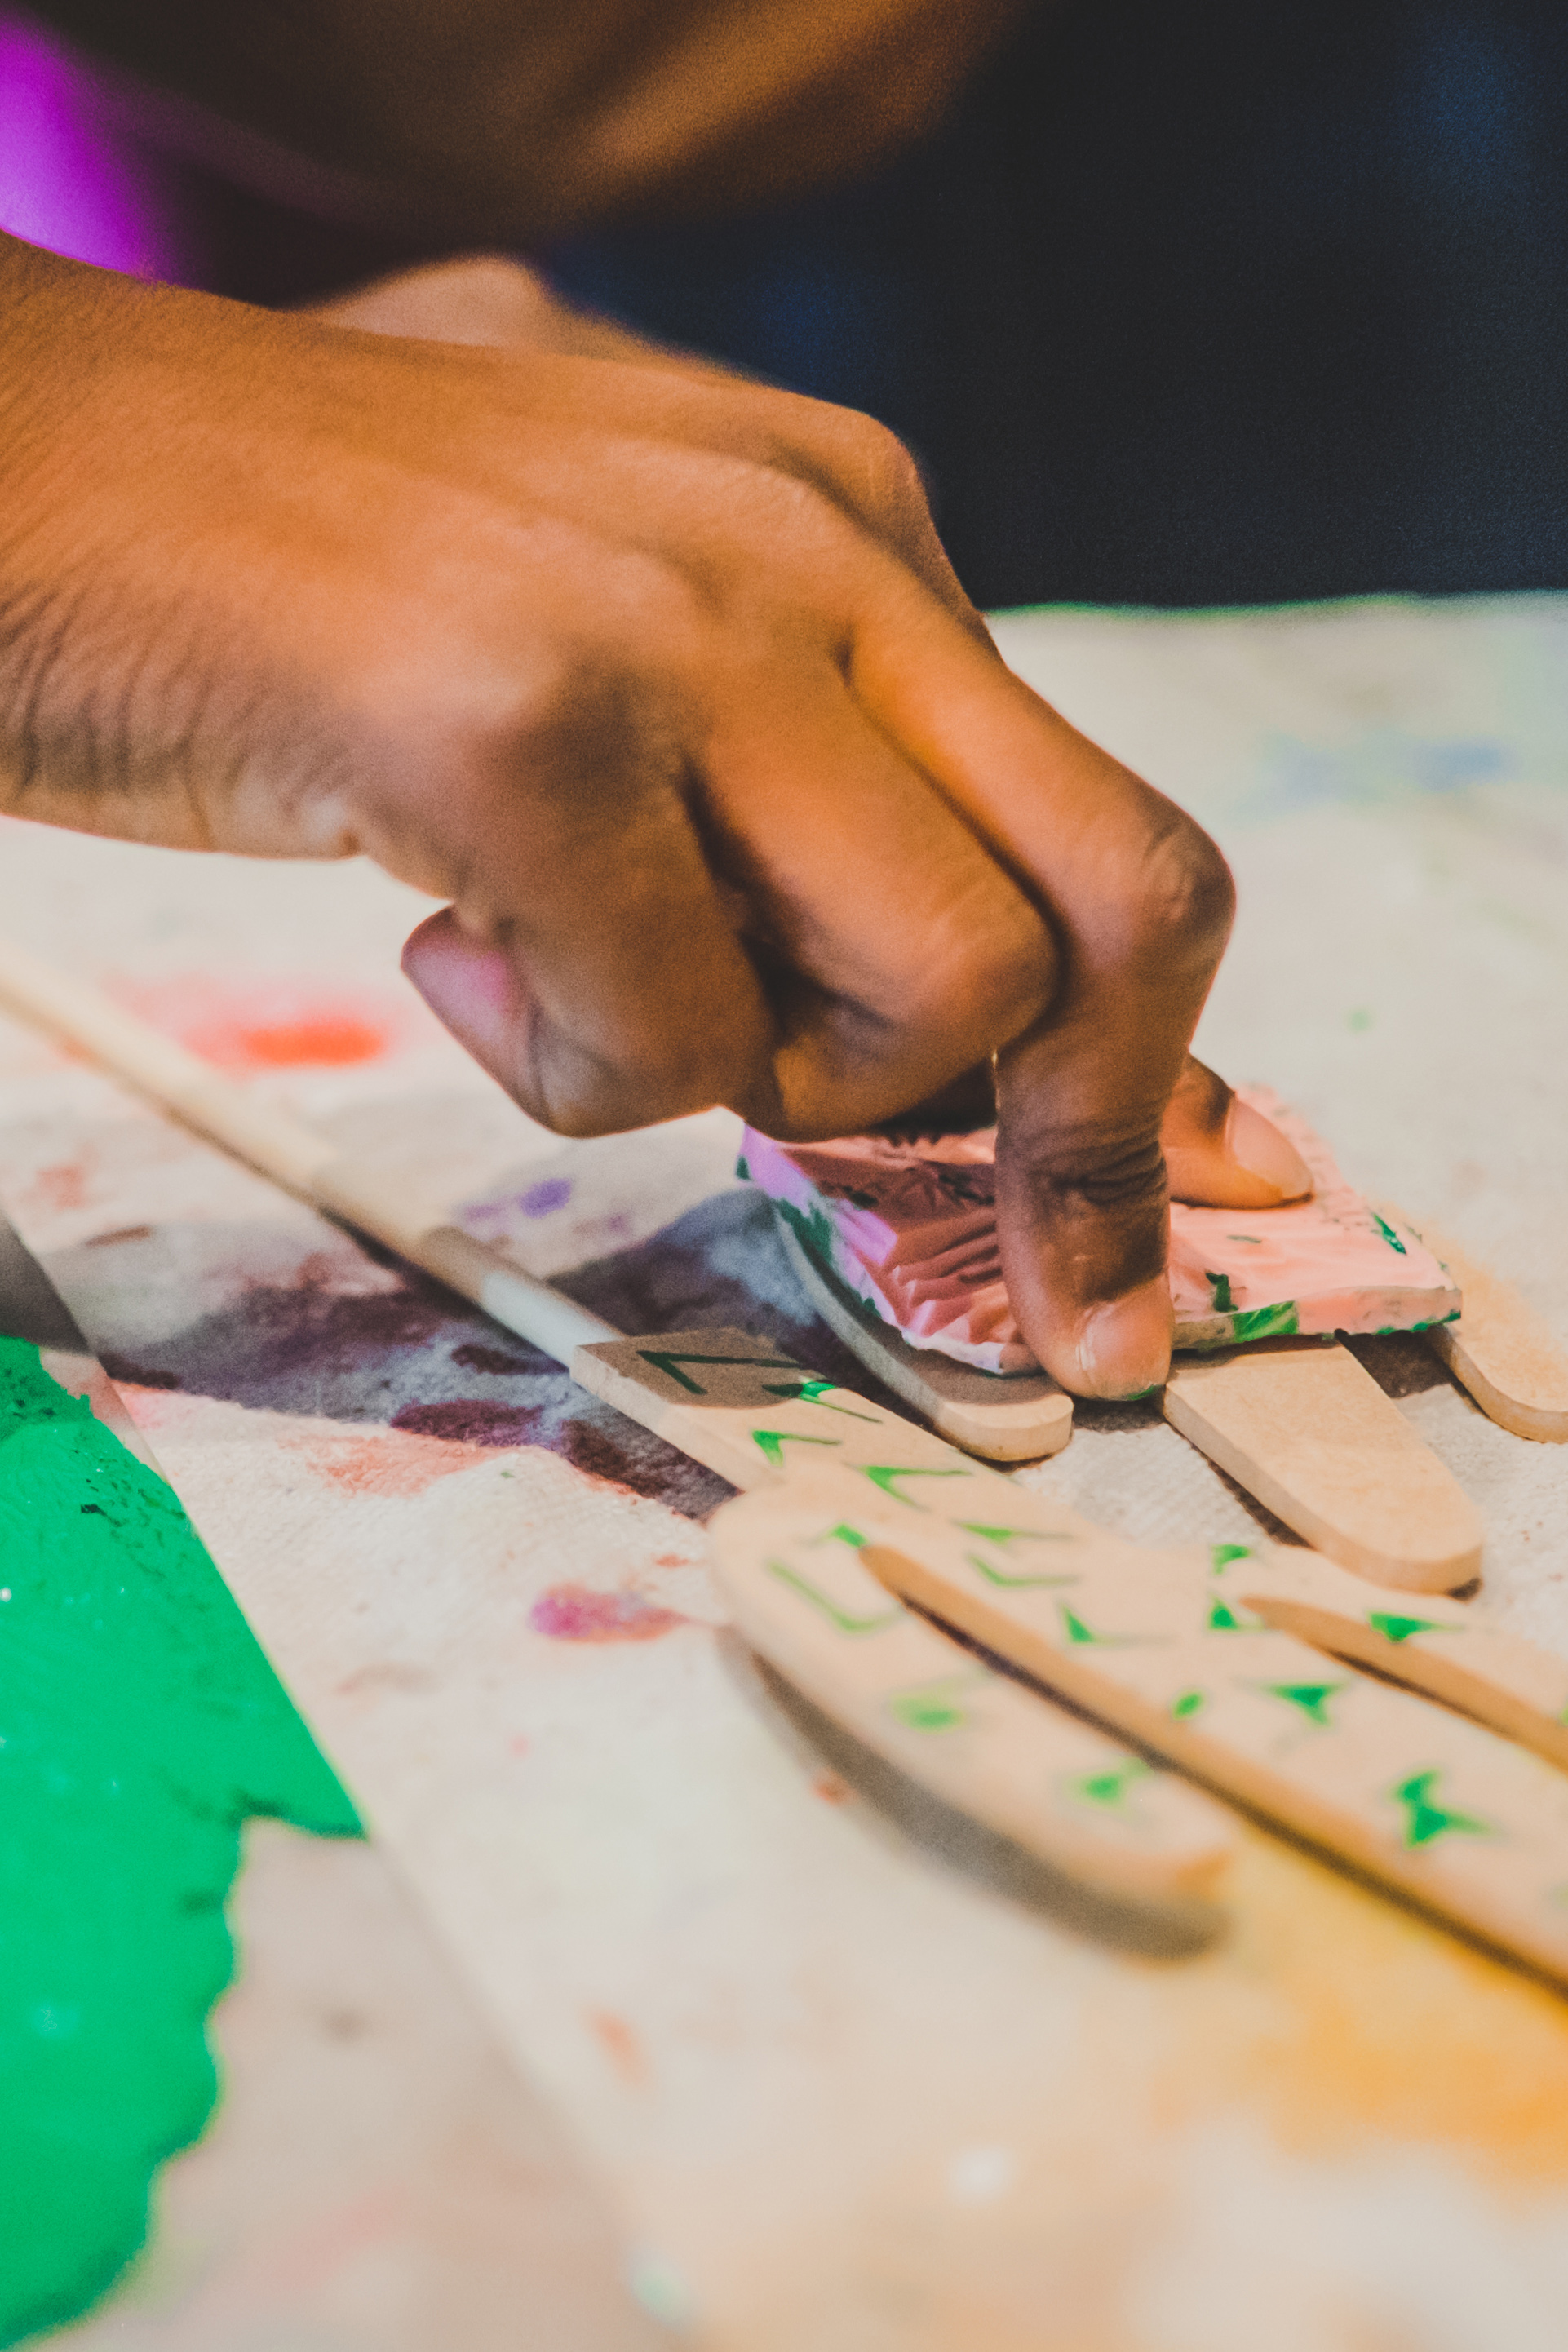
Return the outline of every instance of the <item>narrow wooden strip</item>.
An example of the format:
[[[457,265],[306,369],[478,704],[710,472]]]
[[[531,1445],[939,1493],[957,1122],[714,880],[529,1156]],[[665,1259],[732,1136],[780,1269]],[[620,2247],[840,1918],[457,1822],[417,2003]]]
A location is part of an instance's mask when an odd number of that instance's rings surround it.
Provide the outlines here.
[[[890,1476],[906,1465],[926,1477],[965,1480],[985,1475],[959,1450],[860,1395],[816,1376],[764,1340],[730,1328],[702,1329],[581,1347],[571,1359],[572,1374],[580,1383],[742,1490],[826,1465],[868,1465]]]
[[[1461,1290],[1462,1308],[1458,1321],[1432,1326],[1423,1336],[1489,1419],[1516,1434],[1536,1442],[1568,1443],[1568,1354],[1513,1286],[1479,1263],[1449,1236],[1425,1223],[1419,1229],[1427,1246],[1447,1265]]]
[[[1114,1895],[1152,1902],[1210,1889],[1234,1847],[1234,1832],[1222,1811],[1075,1718],[1044,1705],[903,1607],[860,1563],[861,1529],[850,1519],[800,1512],[793,1481],[729,1505],[710,1523],[710,1554],[717,1580],[745,1638],[815,1704],[923,1787],[1068,1874]]]
[[[883,1383],[929,1418],[940,1434],[968,1452],[989,1460],[1012,1463],[1043,1458],[1062,1450],[1072,1433],[1073,1400],[1045,1372],[1002,1377],[973,1370],[934,1350],[914,1349],[859,1299],[803,1244],[785,1219],[777,1217],[778,1232],[784,1253],[804,1290],[828,1325]]]
[[[1568,1982],[1568,1780],[1545,1761],[1472,1722],[1341,1665],[1220,1596],[1218,1606],[1185,1562],[1142,1559],[1122,1575],[1099,1571],[1069,1537],[1050,1542],[1048,1569],[1024,1569],[1023,1516],[1003,1538],[949,1523],[935,1506],[868,1499],[858,1505],[868,1542],[860,1558],[891,1590],[1023,1668],[1044,1685],[1222,1793],[1342,1858],[1502,1950]],[[847,1507],[824,1497],[816,1513]]]
[[[1348,1658],[1461,1711],[1568,1770],[1568,1662],[1486,1621],[1468,1604],[1445,1597],[1413,1599],[1408,1591],[1375,1588],[1311,1551],[1261,1544],[1213,1547],[1212,1590],[1226,1594],[1237,1612],[1251,1613],[1330,1654]]]
[[[1451,1475],[1347,1349],[1331,1342],[1284,1339],[1212,1358],[1176,1360],[1164,1392],[1164,1413],[1173,1425],[1288,1525],[1331,1559],[1378,1582],[1416,1591],[1451,1591],[1479,1574],[1484,1531],[1479,1514]]]

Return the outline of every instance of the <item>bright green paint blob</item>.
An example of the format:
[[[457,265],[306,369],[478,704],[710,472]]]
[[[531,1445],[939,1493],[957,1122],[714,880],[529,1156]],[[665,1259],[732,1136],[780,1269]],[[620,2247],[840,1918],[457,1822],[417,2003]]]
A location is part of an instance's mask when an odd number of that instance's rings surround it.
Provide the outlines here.
[[[1249,1558],[1253,1555],[1249,1546],[1232,1543],[1216,1543],[1211,1546],[1211,1572],[1218,1573],[1236,1561]]]
[[[783,1446],[788,1443],[809,1445],[837,1447],[843,1441],[813,1437],[754,1428],[752,1433],[754,1442],[775,1468],[783,1468]]]
[[[1267,1693],[1297,1708],[1313,1724],[1324,1728],[1331,1728],[1327,1706],[1333,1697],[1349,1685],[1343,1679],[1321,1683],[1301,1684],[1267,1684],[1259,1686]]]
[[[966,1470],[862,1465],[866,1476],[891,1497],[917,1509],[925,1507],[913,1502],[912,1498],[899,1492],[893,1482],[899,1478],[929,1477],[942,1478],[971,1475]]]
[[[1261,1621],[1246,1612],[1239,1613],[1223,1600],[1216,1599],[1211,1603],[1206,1622],[1207,1630],[1216,1632],[1259,1630]]]
[[[1295,1301],[1284,1301],[1263,1307],[1237,1312],[1233,1318],[1230,1337],[1235,1343],[1243,1343],[1269,1338],[1296,1335],[1299,1328],[1299,1315]]]
[[[1071,1542],[1079,1539],[1065,1530],[1052,1530],[1023,1529],[976,1522],[957,1521],[953,1523],[963,1531],[1002,1547],[1015,1541],[1038,1542]]]
[[[861,1635],[874,1632],[898,1621],[904,1614],[902,1605],[899,1604],[871,1616],[860,1616],[843,1610],[813,1582],[782,1561],[771,1558],[765,1564],[773,1575],[798,1593],[826,1616],[843,1633],[849,1635]]]
[[[1179,1695],[1172,1703],[1169,1713],[1178,1720],[1188,1719],[1196,1715],[1205,1704],[1206,1696],[1202,1690],[1194,1689]]]
[[[1216,1273],[1205,1270],[1205,1278],[1210,1286],[1214,1307],[1219,1312],[1232,1312],[1234,1306],[1230,1277],[1226,1273]]]
[[[1121,1646],[1140,1645],[1152,1637],[1135,1634],[1104,1634],[1096,1633],[1066,1602],[1058,1602],[1058,1606],[1065,1635],[1068,1643],[1077,1645]]]
[[[966,1710],[955,1700],[954,1692],[969,1677],[947,1678],[939,1682],[895,1694],[886,1701],[889,1713],[909,1727],[924,1732],[934,1732],[960,1727],[966,1721]]]
[[[360,1824],[170,1488],[43,1371],[35,1348],[0,1339],[0,2345],[76,2317],[142,2244],[154,2168],[200,2133],[216,2096],[204,2021],[233,1971],[224,1908],[247,1816],[276,1816],[323,1835],[359,1835]]]
[[[1391,1643],[1399,1644],[1419,1633],[1460,1631],[1464,1629],[1414,1617],[1379,1612],[1370,1613],[1367,1622],[1371,1627],[1382,1633]]]
[[[1071,1791],[1087,1802],[1108,1808],[1119,1808],[1125,1804],[1131,1788],[1149,1774],[1152,1768],[1141,1759],[1129,1758],[1112,1767],[1076,1780],[1068,1784]]]
[[[1408,1255],[1406,1248],[1389,1223],[1374,1211],[1372,1211],[1373,1220],[1386,1243],[1400,1255]]]
[[[1430,1793],[1441,1776],[1436,1769],[1411,1776],[1393,1790],[1394,1799],[1406,1808],[1405,1843],[1409,1848],[1418,1848],[1449,1832],[1486,1836],[1494,1833],[1490,1823],[1458,1811],[1447,1810],[1435,1801]]]
[[[862,1532],[846,1523],[841,1523],[828,1531],[826,1540],[837,1540],[856,1549],[864,1548],[868,1540]]]
[[[845,1406],[826,1403],[826,1397],[835,1390],[837,1383],[826,1379],[812,1378],[786,1383],[763,1383],[763,1393],[788,1401],[800,1401],[816,1403],[822,1409],[861,1421],[874,1426],[879,1425],[879,1417],[874,1414],[857,1412]]]

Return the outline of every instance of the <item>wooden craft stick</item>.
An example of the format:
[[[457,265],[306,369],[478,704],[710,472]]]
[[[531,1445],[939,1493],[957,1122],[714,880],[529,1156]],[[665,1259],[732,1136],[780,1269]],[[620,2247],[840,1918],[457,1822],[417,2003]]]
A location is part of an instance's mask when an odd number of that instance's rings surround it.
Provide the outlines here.
[[[572,1355],[570,1370],[579,1383],[743,1491],[829,1464],[867,1468],[872,1478],[913,1475],[965,1480],[985,1475],[956,1448],[858,1393],[813,1374],[770,1343],[736,1329],[705,1329],[586,1345]]]
[[[530,1276],[409,1193],[406,1185],[341,1152],[337,1145],[299,1118],[249,1093],[90,985],[58,970],[13,942],[0,940],[0,1002],[74,1044],[192,1127],[278,1182],[369,1234],[479,1306],[501,1324],[563,1363],[584,1341],[617,1337],[614,1327]]]
[[[1447,1266],[1460,1290],[1463,1305],[1458,1321],[1433,1326],[1423,1336],[1489,1419],[1517,1435],[1538,1442],[1568,1443],[1568,1354],[1512,1286],[1479,1264],[1454,1240],[1424,1222],[1417,1229],[1428,1248]]]
[[[1164,1393],[1164,1412],[1173,1426],[1308,1542],[1356,1572],[1386,1585],[1421,1592],[1451,1591],[1479,1574],[1484,1531],[1479,1516],[1455,1479],[1346,1348],[1310,1339],[1272,1341],[1234,1353],[1174,1360]]]
[[[861,1530],[851,1519],[815,1517],[803,1533],[792,1483],[722,1510],[714,1522],[710,1555],[717,1581],[744,1637],[795,1686],[870,1748],[933,1792],[1070,1874],[1116,1895],[1152,1902],[1210,1890],[1234,1847],[1234,1831],[1221,1810],[1110,1741],[1105,1734],[1049,1706],[990,1668],[906,1608],[860,1564]]]
[[[1133,1555],[1120,1575],[1096,1564],[1016,1486],[1006,1517],[969,1518],[970,1495],[958,1509],[910,1478],[875,1486],[865,1472],[791,1486],[744,1506],[777,1513],[778,1539],[805,1545],[846,1518],[868,1538],[858,1559],[898,1594],[1021,1667],[1047,1687],[1227,1797],[1345,1860],[1486,1941],[1568,1981],[1568,1776],[1476,1723],[1333,1663],[1287,1633],[1247,1617],[1185,1563]]]
[[[1318,1555],[1295,1547],[1215,1545],[1209,1561],[1210,1590],[1240,1618],[1256,1617],[1331,1654],[1345,1657],[1463,1712],[1568,1771],[1568,1663],[1489,1622],[1468,1604],[1443,1597],[1414,1601],[1407,1591],[1374,1588]],[[1188,1570],[1201,1570],[1201,1559],[1191,1559]]]
[[[824,1320],[884,1384],[927,1416],[940,1433],[968,1452],[992,1461],[1020,1462],[1052,1455],[1067,1444],[1072,1431],[1073,1400],[1044,1371],[1002,1377],[973,1370],[936,1350],[914,1349],[807,1250],[781,1214],[776,1220],[781,1243],[793,1272]]]

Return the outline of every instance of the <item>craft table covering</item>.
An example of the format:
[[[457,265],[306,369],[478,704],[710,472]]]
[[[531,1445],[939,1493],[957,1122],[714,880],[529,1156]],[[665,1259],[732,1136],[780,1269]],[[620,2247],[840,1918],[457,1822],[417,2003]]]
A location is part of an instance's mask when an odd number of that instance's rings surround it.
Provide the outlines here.
[[[1568,2003],[1260,1831],[1246,1830],[1226,1936],[1195,1951],[1110,1931],[994,1849],[862,1792],[729,1635],[703,1565],[701,1519],[726,1490],[572,1386],[560,1370],[20,1026],[0,1024],[0,1196],[113,1375],[285,1680],[523,2074],[550,2097],[622,2215],[637,2293],[673,2329],[751,2352],[1560,2352],[1568,2273]],[[996,625],[1006,657],[1074,719],[1216,832],[1240,883],[1238,930],[1198,1043],[1227,1074],[1271,1082],[1330,1138],[1351,1181],[1436,1222],[1510,1274],[1567,1338],[1568,599],[1176,617],[1047,611]],[[718,1113],[639,1137],[567,1145],[531,1125],[443,1035],[396,975],[396,950],[426,903],[366,866],[263,866],[84,841],[12,821],[0,827],[0,928],[69,965],[409,1181],[627,1330],[749,1323],[828,1371],[845,1364],[791,1282],[761,1201],[732,1178],[736,1122]],[[1415,1340],[1356,1344],[1487,1517],[1485,1612],[1568,1654],[1568,1449],[1529,1446],[1485,1423]],[[1066,1454],[1020,1476],[1140,1540],[1247,1539],[1256,1516],[1147,1406],[1084,1409]]]

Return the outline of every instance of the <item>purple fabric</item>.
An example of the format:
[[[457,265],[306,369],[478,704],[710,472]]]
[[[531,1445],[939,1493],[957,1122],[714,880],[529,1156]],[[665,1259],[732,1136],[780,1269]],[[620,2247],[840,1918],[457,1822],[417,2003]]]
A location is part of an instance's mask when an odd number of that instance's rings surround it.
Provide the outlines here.
[[[152,153],[108,119],[90,73],[39,30],[14,16],[0,11],[0,228],[62,255],[142,278],[176,279],[184,276],[184,242],[175,178]]]

